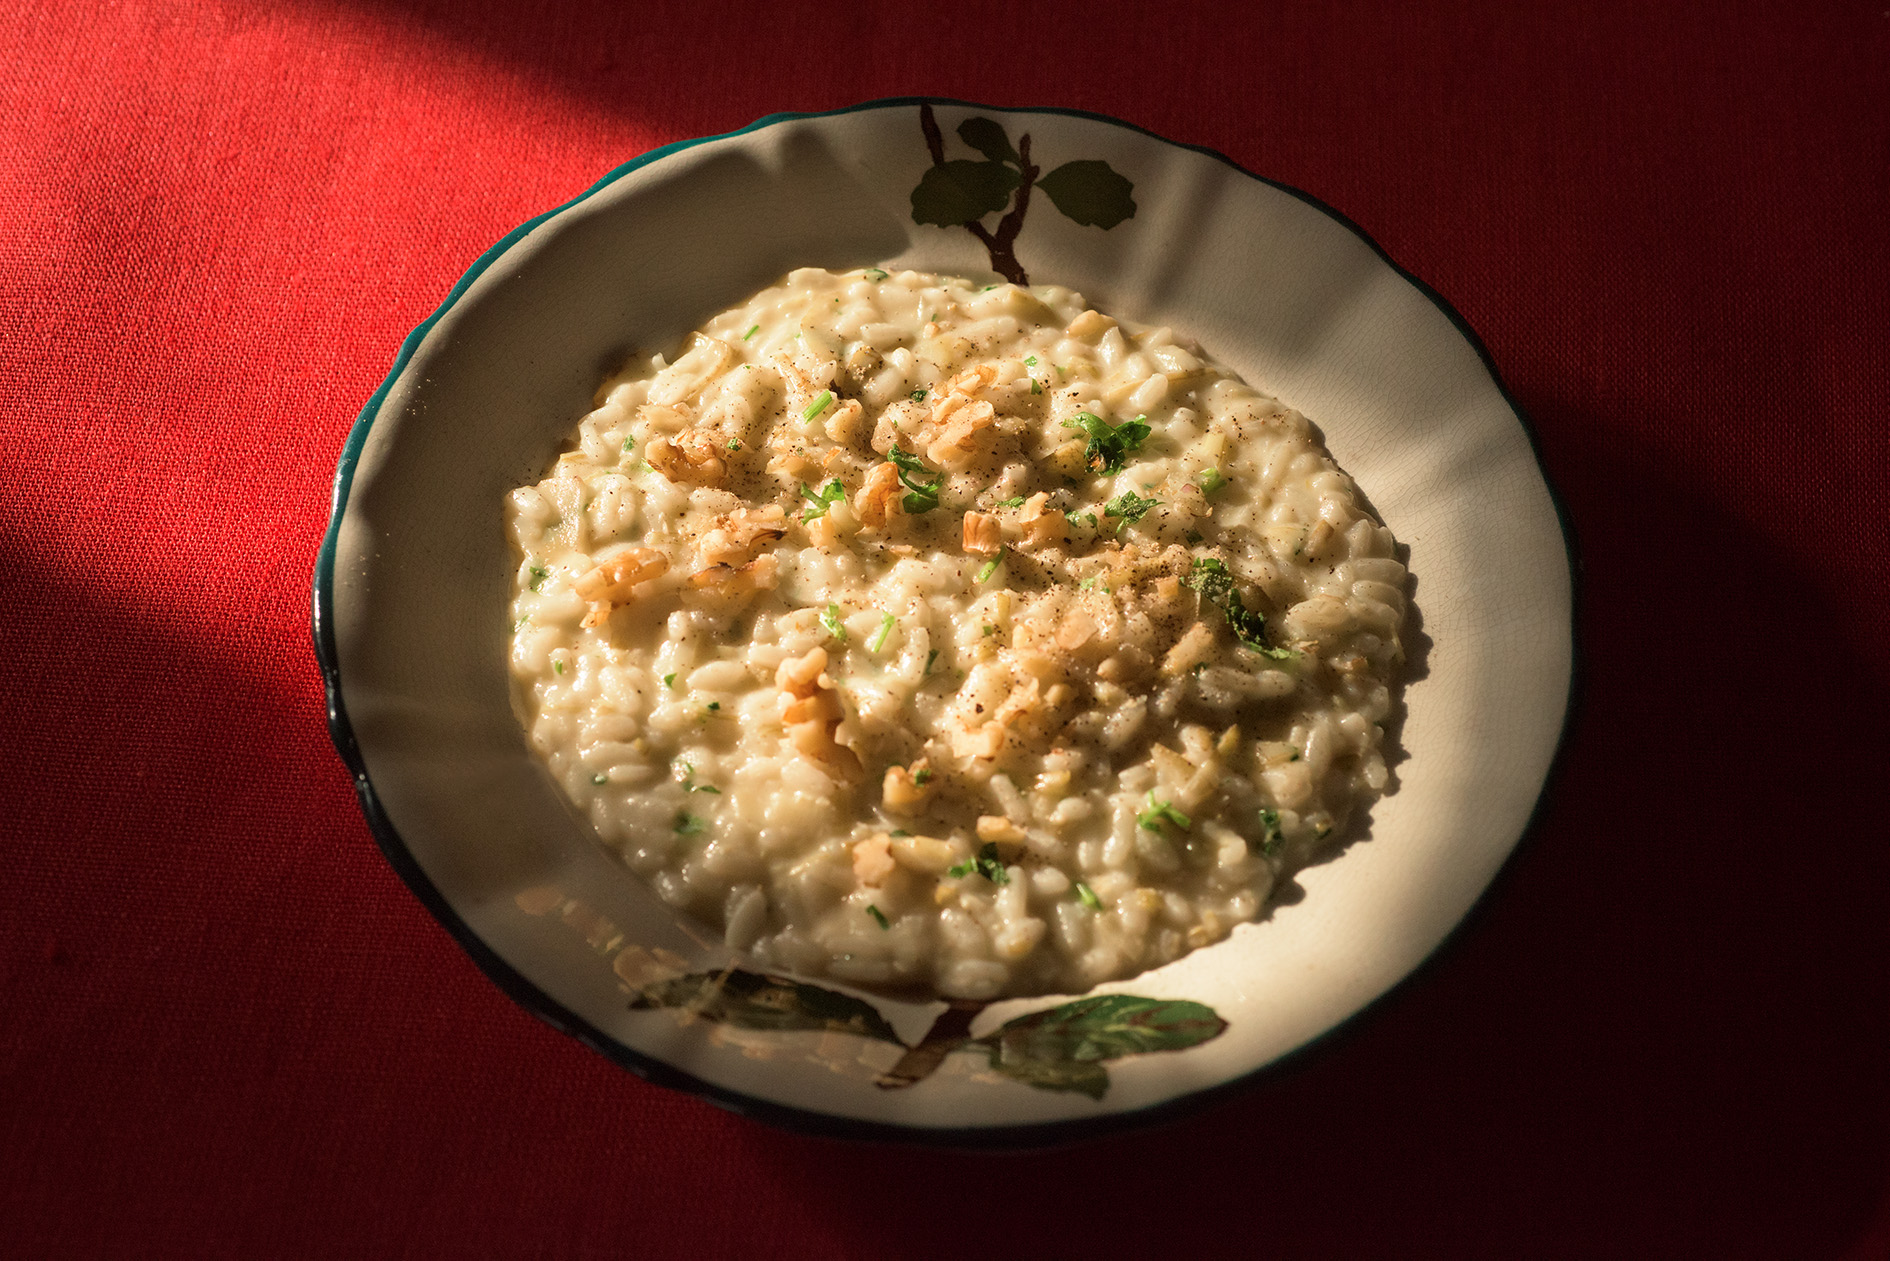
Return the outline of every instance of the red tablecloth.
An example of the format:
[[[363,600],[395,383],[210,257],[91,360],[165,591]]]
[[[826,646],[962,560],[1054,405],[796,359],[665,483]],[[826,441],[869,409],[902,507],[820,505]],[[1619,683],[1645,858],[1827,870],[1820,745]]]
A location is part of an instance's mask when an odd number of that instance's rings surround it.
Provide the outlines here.
[[[91,5],[9,2],[0,31],[0,953],[0,1253],[135,1256],[576,1255],[902,1258],[953,1256],[1890,1256],[1890,498],[1890,5],[1869,4],[1241,6],[966,3],[871,9],[726,3],[547,6],[378,0]],[[486,245],[649,146],[740,127],[761,114],[916,93],[1096,109],[1229,156],[1336,205],[1468,317],[1531,417],[1580,541],[1582,708],[1541,824],[1445,959],[1333,1046],[1252,1091],[1170,1127],[1024,1157],[859,1146],[780,1133],[643,1083],[526,1016],[478,973],[379,858],[325,733],[307,626],[309,577],[339,446],[402,338]]]

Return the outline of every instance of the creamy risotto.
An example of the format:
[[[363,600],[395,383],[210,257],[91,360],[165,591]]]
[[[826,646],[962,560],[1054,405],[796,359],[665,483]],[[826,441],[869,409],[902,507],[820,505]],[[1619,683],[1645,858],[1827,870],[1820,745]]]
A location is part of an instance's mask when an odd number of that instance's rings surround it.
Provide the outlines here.
[[[1119,322],[1059,286],[982,285],[926,273],[802,270],[710,322],[674,355],[640,356],[607,383],[545,480],[511,493],[506,519],[519,553],[510,664],[529,741],[601,838],[666,899],[769,968],[968,998],[1081,989],[1170,961],[1257,916],[1273,886],[1387,783],[1380,745],[1400,643],[1405,573],[1392,540],[1297,412],[1242,382],[1171,331]]]

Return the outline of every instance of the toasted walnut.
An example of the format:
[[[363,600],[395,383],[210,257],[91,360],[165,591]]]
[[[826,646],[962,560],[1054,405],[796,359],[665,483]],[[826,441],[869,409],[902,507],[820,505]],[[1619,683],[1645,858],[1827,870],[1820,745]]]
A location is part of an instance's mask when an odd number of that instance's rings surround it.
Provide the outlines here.
[[[581,624],[592,628],[607,621],[614,608],[631,600],[633,587],[661,576],[668,571],[669,561],[660,551],[648,548],[636,548],[601,564],[579,577],[573,584],[574,591],[592,606]]]
[[[651,466],[673,481],[718,486],[725,480],[727,468],[723,455],[725,448],[716,435],[703,430],[688,430],[672,438],[659,435],[651,438],[645,445],[645,457]]]
[[[787,533],[788,525],[784,510],[777,504],[758,509],[741,509],[719,518],[715,527],[704,536],[699,545],[699,553],[702,560],[711,564],[738,565],[750,560],[761,547],[778,540]]]
[[[983,815],[976,820],[976,834],[981,842],[1021,844],[1025,841],[1024,831],[1014,822],[1005,816]]]
[[[1027,499],[1020,509],[1018,520],[1023,532],[1022,547],[1032,550],[1061,545],[1069,539],[1070,533],[1067,519],[1063,514],[1048,507],[1049,496],[1047,492],[1039,492]]]
[[[785,659],[777,669],[776,682],[787,695],[783,718],[791,746],[836,780],[855,783],[864,773],[857,755],[837,743],[834,732],[845,713],[835,686],[825,671],[828,659],[825,649],[817,646],[802,657]]]
[[[1215,635],[1206,623],[1194,622],[1179,641],[1172,646],[1164,657],[1161,667],[1161,675],[1172,678],[1183,675],[1212,655]]]
[[[690,593],[697,601],[726,615],[743,606],[759,592],[774,588],[778,580],[778,564],[773,554],[766,554],[744,565],[715,564],[691,574],[686,584]]]
[[[888,768],[882,784],[883,804],[889,809],[909,814],[922,806],[930,795],[932,776],[928,759],[921,758],[908,767],[894,765]]]
[[[920,440],[929,462],[951,471],[962,471],[981,455],[979,434],[995,424],[995,411],[991,403],[976,397],[995,381],[996,369],[990,365],[979,365],[952,378],[935,395],[930,415],[921,428]]]
[[[826,420],[827,435],[836,442],[862,450],[870,450],[869,443],[871,432],[863,406],[856,400],[847,399],[840,402],[835,410]]]
[[[901,486],[896,465],[886,461],[872,468],[855,500],[855,510],[863,525],[873,528],[883,528],[891,518],[903,512]]]
[[[962,537],[963,548],[968,552],[990,556],[995,555],[1002,549],[1002,538],[1000,524],[996,517],[978,512],[968,512],[963,516]]]
[[[871,887],[879,886],[896,871],[896,864],[890,853],[891,837],[884,832],[857,842],[852,849],[852,866],[856,878],[861,885]]]

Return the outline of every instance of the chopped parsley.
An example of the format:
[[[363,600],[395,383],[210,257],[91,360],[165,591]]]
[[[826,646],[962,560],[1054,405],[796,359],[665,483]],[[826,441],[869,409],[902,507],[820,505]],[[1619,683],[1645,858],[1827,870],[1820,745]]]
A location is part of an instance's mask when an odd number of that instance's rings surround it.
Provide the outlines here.
[[[810,489],[805,483],[801,483],[801,495],[809,501],[810,507],[804,511],[802,518],[803,523],[825,516],[831,504],[845,499],[845,489],[841,482],[836,479],[830,481],[825,487],[817,491]]]
[[[700,817],[692,815],[687,812],[679,812],[674,822],[674,831],[680,835],[687,836],[699,834],[706,829],[706,821]]]
[[[934,776],[934,772],[929,768],[923,768],[913,774],[913,781],[916,786],[922,786],[929,782]]]
[[[550,569],[540,566],[531,566],[528,571],[530,579],[529,589],[534,592],[538,592],[544,582],[549,577]]]
[[[1270,857],[1276,853],[1282,844],[1284,839],[1280,816],[1277,810],[1263,807],[1259,811],[1259,817],[1263,830],[1263,838],[1259,850],[1265,855]]]
[[[711,701],[707,707],[707,712],[711,714],[719,712],[722,704],[718,701]]]
[[[633,432],[626,435],[622,444],[622,450],[627,453],[633,450],[635,439],[635,434]]]
[[[1214,466],[1203,470],[1197,484],[1205,497],[1211,497],[1226,484],[1227,480]]]
[[[558,675],[563,675],[565,668],[565,663],[561,660],[553,660],[554,673]]]
[[[823,413],[833,403],[833,395],[831,390],[823,389],[802,411],[801,416],[802,422],[811,422]]]
[[[1072,528],[1085,523],[1093,529],[1098,527],[1098,521],[1095,513],[1078,514],[1073,512],[1065,514],[1066,519]]]
[[[923,677],[929,677],[932,671],[934,665],[939,655],[939,650],[934,649],[929,651],[923,673]]]
[[[1190,545],[1196,545],[1202,542],[1204,537],[1199,531],[1189,530],[1185,536],[1186,542]]]
[[[885,270],[878,268],[871,268],[866,270],[864,274],[866,278],[874,282],[883,281],[887,278],[888,274]]]
[[[662,676],[662,681],[666,689],[673,690],[675,681],[677,674],[673,672]]]
[[[1025,366],[1034,366],[1039,362],[1036,356],[1032,355],[1025,358],[1023,362]]]
[[[834,638],[842,643],[846,642],[847,634],[838,605],[830,603],[819,617],[819,624]]]
[[[917,402],[922,402],[929,392],[925,389],[920,389],[912,392],[910,396],[911,400]]]
[[[1081,903],[1093,911],[1099,911],[1103,909],[1100,899],[1088,884],[1080,881],[1074,885],[1076,894]]]
[[[607,783],[609,778],[607,773],[603,772],[599,772],[594,774],[591,779],[592,785],[603,785]]]
[[[1288,759],[1289,763],[1301,760],[1301,751],[1296,747],[1289,747],[1289,754]]]
[[[869,652],[877,654],[884,646],[891,631],[895,624],[895,617],[888,613],[882,615],[882,620],[879,627],[869,640],[866,646]]]
[[[1063,422],[1063,427],[1079,429],[1089,438],[1085,454],[1085,464],[1092,472],[1106,476],[1118,473],[1124,468],[1130,456],[1138,450],[1151,431],[1143,417],[1112,427],[1095,414],[1080,411],[1075,418]]]
[[[732,439],[727,446],[727,450],[731,452],[739,452],[742,448],[742,442],[738,439]]]
[[[1042,392],[1042,387],[1040,382],[1033,376],[1030,380],[1031,393],[1039,396]]]
[[[754,323],[741,338],[744,342],[752,338],[759,329],[759,323]]]
[[[1107,502],[1104,507],[1105,516],[1124,518],[1125,523],[1133,523],[1138,521],[1152,508],[1160,505],[1159,499],[1138,497],[1133,490],[1126,491]]]
[[[996,506],[1002,508],[1019,507],[1025,503],[1025,497],[1020,495],[1004,499],[997,502]]]
[[[993,576],[1004,559],[1005,551],[1001,549],[998,554],[990,559],[976,574],[975,581],[981,585]]]
[[[903,450],[895,445],[888,449],[886,456],[899,470],[899,479],[908,491],[903,500],[903,507],[908,514],[920,514],[939,506],[939,491],[944,479],[944,473],[929,469],[917,455]],[[923,474],[934,474],[929,482],[919,480]]]
[[[695,769],[692,764],[686,761],[682,761],[677,764],[682,768],[683,773],[680,779],[681,786],[686,793],[705,793],[719,796],[719,788],[708,785],[699,785],[694,782]]]
[[[1295,650],[1269,646],[1264,616],[1246,608],[1231,572],[1221,560],[1201,556],[1193,561],[1193,572],[1185,581],[1207,601],[1220,609],[1240,643],[1251,650],[1274,660],[1290,660],[1299,655]]]
[[[1191,818],[1167,801],[1157,801],[1151,789],[1145,796],[1145,809],[1137,815],[1137,821],[1140,828],[1159,833],[1163,830],[1159,825],[1165,821],[1185,830],[1191,829]]]
[[[996,843],[985,843],[974,858],[948,868],[947,874],[953,877],[963,877],[974,873],[983,876],[993,884],[1002,886],[1009,883],[1009,874],[999,857]]]
[[[908,837],[913,834],[904,829],[895,829],[889,833],[889,837],[894,838]]]
[[[867,912],[878,925],[882,931],[890,929],[890,923],[886,915],[875,905],[869,904],[866,908]]]

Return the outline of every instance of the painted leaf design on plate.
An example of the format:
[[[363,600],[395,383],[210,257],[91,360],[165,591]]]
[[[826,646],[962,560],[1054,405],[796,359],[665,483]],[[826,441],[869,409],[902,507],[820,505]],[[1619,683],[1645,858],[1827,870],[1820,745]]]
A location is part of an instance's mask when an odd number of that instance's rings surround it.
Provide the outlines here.
[[[949,227],[970,223],[990,213],[1003,210],[1020,181],[1019,171],[1002,162],[956,159],[928,168],[910,195],[914,222]]]
[[[1188,1048],[1216,1037],[1228,1026],[1211,1007],[1187,1000],[1163,1000],[1116,994],[1082,999],[1015,1018],[987,1037],[1007,1059],[1101,1061],[1134,1054]]]
[[[961,123],[957,129],[958,136],[968,147],[977,151],[993,162],[1007,162],[1021,166],[1021,159],[1002,127],[990,118],[972,117]]]
[[[727,972],[694,973],[645,986],[629,1003],[632,1010],[667,1009],[684,1010],[701,1019],[756,1030],[843,1032],[902,1045],[902,1041],[873,1005],[843,993],[784,978],[737,969]]]
[[[1100,1101],[1110,1085],[1108,1072],[1099,1061],[1069,1060],[1005,1059],[996,1045],[990,1048],[990,1067],[999,1073],[1040,1089],[1081,1093]]]
[[[1063,164],[1042,176],[1037,185],[1063,214],[1079,224],[1097,226],[1106,230],[1135,215],[1137,207],[1131,195],[1133,184],[1102,160],[1077,160]]]

